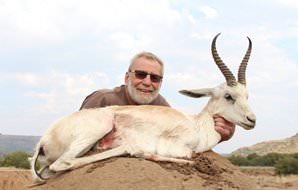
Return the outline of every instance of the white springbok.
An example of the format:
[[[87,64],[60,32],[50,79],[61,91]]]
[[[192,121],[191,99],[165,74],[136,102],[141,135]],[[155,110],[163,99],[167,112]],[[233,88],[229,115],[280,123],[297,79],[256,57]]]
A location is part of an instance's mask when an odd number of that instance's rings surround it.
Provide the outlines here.
[[[249,106],[247,101],[248,95],[246,88],[245,75],[246,66],[250,55],[252,46],[249,38],[249,46],[239,68],[237,81],[230,70],[227,68],[218,55],[216,48],[216,40],[219,34],[212,40],[212,54],[215,62],[226,79],[226,83],[214,88],[199,89],[193,90],[185,90],[179,91],[184,95],[196,98],[205,96],[209,96],[210,100],[203,110],[198,114],[193,116],[187,115],[172,108],[160,106],[114,106],[102,108],[87,109],[74,113],[59,120],[52,125],[41,138],[36,147],[35,153],[31,159],[31,165],[33,176],[36,182],[45,180],[55,173],[76,168],[97,161],[113,157],[127,154],[155,161],[167,161],[183,163],[192,163],[191,158],[193,153],[197,153],[206,151],[218,144],[221,138],[214,128],[214,124],[213,115],[217,114],[229,121],[246,129],[251,129],[255,127],[256,118]],[[83,156],[96,144],[102,152],[88,156]],[[36,162],[39,161],[41,168],[37,173],[36,169]]]

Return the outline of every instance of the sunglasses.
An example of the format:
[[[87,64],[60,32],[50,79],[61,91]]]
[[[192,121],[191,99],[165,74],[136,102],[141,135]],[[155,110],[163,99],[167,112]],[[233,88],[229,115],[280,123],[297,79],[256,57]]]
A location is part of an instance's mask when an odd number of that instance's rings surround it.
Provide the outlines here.
[[[159,83],[162,79],[164,77],[155,74],[149,73],[145,71],[135,70],[131,70],[128,72],[134,73],[134,74],[137,79],[141,79],[142,80],[146,78],[148,74],[150,76],[150,80],[155,83]]]

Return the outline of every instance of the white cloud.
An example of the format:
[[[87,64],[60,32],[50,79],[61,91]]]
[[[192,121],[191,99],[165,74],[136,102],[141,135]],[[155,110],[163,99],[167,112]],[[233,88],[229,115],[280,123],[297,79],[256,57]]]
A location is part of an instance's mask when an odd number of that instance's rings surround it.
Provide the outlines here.
[[[209,40],[213,38],[214,36],[214,34],[212,32],[208,31],[204,31],[202,32],[196,32],[195,34],[195,32],[191,34],[191,37],[198,40]]]
[[[276,2],[282,5],[285,5],[291,7],[289,8],[298,7],[298,3],[297,0],[275,0]]]
[[[112,33],[108,36],[108,40],[112,43],[110,44],[116,48],[119,48],[125,51],[125,50],[129,49],[135,51],[137,51],[144,48],[149,46],[152,44],[152,40],[150,36],[146,35],[139,35],[135,36],[128,32],[127,33],[121,32],[114,32],[116,33]]]
[[[28,1],[27,3],[23,3],[20,1],[13,0],[11,1],[6,1],[0,5],[0,27],[5,29],[0,32],[4,41],[6,36],[16,40],[9,43],[16,43],[19,45],[32,45],[36,43],[40,44],[39,41],[50,43],[63,40],[61,32],[60,23],[63,22],[63,17],[59,17],[59,13],[55,12],[61,10],[55,9],[54,4],[49,1]]]
[[[99,1],[95,0],[79,1],[37,1],[33,0],[25,3],[17,0],[11,0],[0,4],[0,27],[5,29],[0,32],[3,41],[8,37],[17,39],[13,42],[22,46],[36,46],[57,43],[62,43],[66,40],[72,39],[80,35],[85,32],[101,37],[106,35],[113,31],[121,30],[134,31],[136,32],[146,30],[151,27],[153,27],[158,30],[159,27],[164,25],[175,26],[175,24],[181,17],[180,13],[170,8],[169,1],[165,0],[161,1],[139,1],[135,0],[127,1]],[[148,26],[149,23],[155,25]]]
[[[13,82],[21,84],[23,88],[29,87],[24,95],[30,97],[36,98],[42,101],[36,107],[40,112],[55,113],[62,113],[66,112],[73,111],[74,106],[79,106],[79,105],[87,95],[99,88],[104,88],[109,86],[110,81],[107,75],[99,72],[84,74],[83,75],[73,74],[57,71],[49,71],[51,72],[36,74],[38,73],[23,73],[9,74],[4,78],[7,83]],[[57,106],[61,106],[58,110]]]
[[[17,73],[13,74],[1,73],[0,80],[0,85],[1,83],[5,83],[14,82],[19,83],[23,85],[34,86],[38,85],[38,76],[36,74],[32,73]]]
[[[220,30],[222,34],[218,40],[218,51],[223,60],[231,69],[235,73],[247,47],[246,35],[250,36],[253,42],[253,48],[247,71],[248,87],[250,91],[250,98],[256,107],[261,119],[258,125],[266,130],[272,126],[278,126],[272,120],[278,115],[283,118],[281,122],[289,124],[295,117],[294,112],[284,113],[297,107],[294,96],[297,95],[298,74],[295,44],[297,37],[298,20],[295,13],[290,11],[297,6],[295,1],[274,1],[280,3],[284,3],[283,9],[294,16],[290,18],[283,15],[273,14],[276,9],[280,10],[276,3],[272,3],[269,11],[258,1],[247,2],[250,6],[254,5],[255,9],[249,14],[235,3],[230,6],[221,1],[205,5],[197,1],[176,1],[174,6],[170,0],[155,0],[151,1],[139,0],[120,1],[116,0],[107,1],[91,0],[82,1],[76,0],[28,1],[12,0],[0,2],[0,60],[1,64],[0,85],[5,87],[6,93],[2,95],[11,96],[9,108],[24,103],[28,107],[10,111],[10,117],[5,117],[7,122],[1,125],[11,129],[16,128],[27,133],[28,129],[21,129],[15,121],[29,121],[33,124],[45,119],[50,114],[62,114],[76,111],[86,95],[99,88],[112,88],[113,84],[106,73],[85,72],[92,69],[104,68],[108,72],[118,75],[115,80],[120,84],[123,80],[123,75],[119,72],[134,54],[142,50],[151,51],[161,57],[166,65],[166,74],[162,90],[171,104],[183,109],[195,112],[199,110],[193,102],[198,102],[192,99],[186,100],[176,91],[183,88],[194,88],[211,87],[225,81],[213,62],[210,50],[210,44],[213,37]],[[76,61],[70,60],[72,55],[81,54],[84,59]],[[284,23],[272,22],[276,17],[284,19]],[[236,10],[241,13],[231,19],[231,13]],[[16,119],[16,115],[22,115],[25,111],[27,116]],[[266,133],[254,134],[260,139]],[[203,19],[198,17],[197,13],[205,15]],[[69,70],[62,68],[61,64],[67,65]],[[50,55],[58,59],[45,59]],[[81,75],[76,73],[82,67]],[[45,73],[44,69],[54,69]],[[258,17],[261,11],[264,16]],[[21,100],[13,98],[21,96]],[[286,110],[279,114],[279,110]]]
[[[200,11],[202,11],[205,16],[205,18],[210,19],[216,18],[217,17],[217,13],[216,9],[213,8],[209,6],[202,6],[198,9],[200,9]]]
[[[167,81],[165,85],[167,85],[172,88],[176,89],[189,88],[195,88],[214,87],[215,85],[219,85],[218,80],[220,83],[224,82],[224,81],[223,77],[219,74],[221,73],[216,71],[211,73],[209,72],[211,71],[205,72],[207,71],[203,69],[194,73],[181,73],[181,72],[170,74],[167,77]],[[219,80],[222,78],[222,81]]]

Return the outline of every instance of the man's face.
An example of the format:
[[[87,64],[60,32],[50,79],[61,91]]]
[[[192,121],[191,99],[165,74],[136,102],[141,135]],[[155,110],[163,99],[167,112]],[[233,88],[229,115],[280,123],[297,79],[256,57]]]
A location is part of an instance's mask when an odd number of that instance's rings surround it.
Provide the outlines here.
[[[139,104],[148,104],[151,102],[158,96],[160,87],[161,87],[162,79],[158,82],[154,80],[153,81],[151,80],[152,76],[148,75],[144,78],[143,79],[137,76],[137,73],[133,72],[128,72],[125,76],[125,82],[128,88],[128,92],[130,96],[133,101]],[[147,59],[143,57],[139,57],[141,58],[136,59],[132,67],[131,71],[142,71],[155,75],[162,76],[161,69],[162,71],[162,66],[156,61]]]

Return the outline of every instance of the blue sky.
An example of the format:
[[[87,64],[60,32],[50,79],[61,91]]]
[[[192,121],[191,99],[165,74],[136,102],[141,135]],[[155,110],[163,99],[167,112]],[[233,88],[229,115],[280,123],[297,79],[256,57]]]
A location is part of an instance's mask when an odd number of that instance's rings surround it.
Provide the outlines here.
[[[257,116],[257,127],[251,131],[246,131],[238,127],[234,136],[230,141],[222,143],[215,148],[216,152],[227,153],[240,147],[247,146],[266,140],[282,139],[297,134],[298,80],[298,2],[294,0],[256,0],[246,1],[228,0],[224,1],[206,0],[181,1],[177,0],[154,0],[150,1],[138,0],[113,0],[109,1],[91,0],[48,0],[44,1],[0,0],[0,87],[1,91],[0,106],[0,134],[41,135],[50,124],[58,118],[78,110],[85,96],[100,88],[110,88],[122,84],[125,72],[130,60],[135,54],[145,50],[157,54],[165,63],[165,75],[161,92],[174,108],[194,115],[201,110],[207,99],[192,99],[178,94],[177,90],[208,87],[212,87],[225,81],[214,63],[210,51],[211,40],[218,32],[222,33],[217,42],[218,53],[235,74],[248,46],[247,36],[251,37],[253,44],[252,54],[247,69],[247,87],[249,91],[249,101]]]

